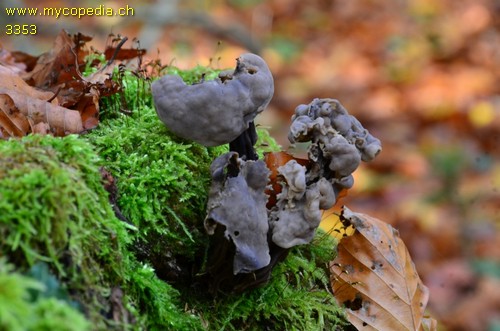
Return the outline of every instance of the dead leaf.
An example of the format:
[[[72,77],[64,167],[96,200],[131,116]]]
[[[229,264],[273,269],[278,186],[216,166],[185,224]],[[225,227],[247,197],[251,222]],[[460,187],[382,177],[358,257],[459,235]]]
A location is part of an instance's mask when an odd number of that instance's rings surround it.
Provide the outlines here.
[[[80,71],[84,58],[89,53],[83,50],[83,45],[92,38],[79,34],[76,35],[72,38],[63,30],[56,39],[53,50],[41,56],[31,74],[28,78],[35,86],[51,91],[57,95],[60,106],[79,111],[84,130],[92,129],[98,125],[99,101],[101,97],[111,95],[119,91],[119,84],[112,80],[112,76],[114,65],[108,64],[90,76],[85,78]]]
[[[6,138],[9,137],[21,137],[26,135],[30,130],[30,124],[26,117],[19,111],[11,97],[7,94],[0,94],[0,131],[2,131],[2,137]]]
[[[76,47],[75,42],[67,32],[62,30],[57,37],[51,51],[41,55],[32,71],[24,78],[29,81],[31,85],[48,90],[52,88],[79,78],[80,77],[79,66],[83,65],[86,52],[82,51],[81,42]]]
[[[99,121],[98,119],[99,109],[99,91],[95,88],[91,88],[90,93],[86,93],[80,100],[74,108],[80,113],[84,129],[87,130],[94,128],[98,125]]]
[[[60,136],[70,133],[76,133],[96,127],[99,121],[99,101],[101,97],[111,95],[119,91],[120,85],[112,80],[114,65],[106,65],[91,76],[84,78],[80,71],[85,56],[88,52],[83,50],[84,44],[92,38],[77,33],[73,38],[63,30],[55,40],[53,49],[39,57],[32,71],[24,75],[26,80],[34,86],[50,92],[42,92],[30,86],[15,72],[4,66],[0,66],[0,75],[2,79],[0,83],[0,93],[8,93],[20,110],[28,119],[38,132],[47,132],[49,127],[53,134]],[[45,122],[47,126],[37,125],[41,122]],[[20,133],[14,132],[11,127],[10,132],[15,135]],[[4,57],[13,58],[7,52]],[[51,101],[53,105],[47,104],[47,100]],[[77,112],[70,111],[69,109],[77,110]],[[7,121],[6,114],[3,122]],[[26,97],[22,97],[21,91]]]
[[[127,60],[142,56],[146,53],[146,49],[123,48],[119,48],[117,51],[117,47],[107,47],[104,53],[106,60]]]
[[[78,110],[81,115],[84,129],[88,130],[98,126],[99,104],[100,98],[117,93],[120,89],[119,84],[112,80],[112,74],[114,69],[114,65],[107,65],[102,68],[88,77],[84,78],[81,82],[85,84],[85,92],[86,92],[72,108]]]
[[[11,71],[17,74],[20,74],[26,71],[27,67],[27,65],[18,61],[14,55],[13,52],[10,52],[4,49],[3,49],[0,44],[0,66],[7,68]]]
[[[43,122],[40,122],[32,126],[32,133],[34,134],[38,134],[45,135],[50,133],[50,127],[47,123]]]
[[[54,135],[61,136],[71,133],[78,133],[83,131],[82,120],[80,114],[76,111],[61,107],[57,104],[58,100],[52,92],[47,92],[41,91],[28,85],[21,77],[10,71],[0,71],[0,92],[9,96],[12,100],[16,108],[19,112],[16,116],[18,123],[24,128],[27,123],[31,130],[27,130],[23,129],[24,135],[29,132],[40,133],[47,133],[47,125]],[[2,126],[6,125],[6,116],[4,113],[4,118]],[[37,125],[43,122],[46,126]],[[21,122],[23,117],[27,122]],[[21,133],[15,130],[17,136]]]
[[[352,226],[345,226],[340,219],[340,215],[341,207],[335,204],[332,208],[323,212],[323,215],[321,220],[320,227],[331,236],[339,241],[343,238],[349,236],[353,234],[355,230]]]
[[[25,70],[26,72],[30,72],[35,66],[37,62],[38,58],[38,56],[33,56],[29,54],[19,51],[12,51],[11,54],[14,59],[16,63],[24,64],[26,66]]]
[[[52,103],[57,104],[58,100],[53,98],[54,97],[54,93],[47,91],[43,91],[36,89],[29,85],[18,75],[14,72],[7,69],[7,68],[0,65],[0,89],[11,90],[35,98],[42,100],[48,100],[53,99]],[[4,91],[0,93],[5,93]]]
[[[50,126],[52,134],[59,136],[63,136],[72,133],[79,133],[83,131],[82,121],[79,112],[55,105],[43,100],[31,97],[25,94],[3,88],[0,88],[0,93],[4,93],[10,96],[21,113],[29,119],[34,125],[43,122]]]
[[[338,256],[330,265],[333,292],[338,302],[346,307],[350,322],[359,330],[425,330],[423,324],[424,313],[429,297],[429,291],[419,278],[407,249],[396,230],[386,223],[366,215],[352,212],[344,206],[340,217],[343,222],[351,224],[356,230],[353,235],[343,238],[338,245]]]

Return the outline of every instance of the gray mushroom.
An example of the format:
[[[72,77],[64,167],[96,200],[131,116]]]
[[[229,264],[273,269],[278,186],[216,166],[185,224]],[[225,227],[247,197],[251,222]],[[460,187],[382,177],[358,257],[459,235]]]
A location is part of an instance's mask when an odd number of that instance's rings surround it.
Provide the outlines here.
[[[357,169],[361,160],[370,161],[375,158],[382,149],[380,141],[369,133],[356,118],[348,114],[347,110],[336,99],[315,99],[308,105],[298,105],[293,116],[288,137],[291,143],[308,141],[312,143],[309,149],[309,158],[315,162],[328,162],[329,167],[336,182],[351,182],[351,180],[341,180],[348,177]],[[322,165],[315,169],[323,169]]]
[[[294,207],[294,200],[301,200],[304,195],[306,191],[306,168],[298,163],[296,160],[291,160],[284,165],[279,167],[278,170],[279,175],[282,176],[287,184],[286,189],[286,199],[291,207]]]
[[[277,245],[284,248],[289,248],[296,245],[310,243],[321,220],[321,211],[332,207],[335,203],[339,192],[344,188],[350,188],[353,184],[353,173],[362,161],[372,160],[381,150],[380,141],[374,137],[335,99],[315,99],[308,105],[299,105],[295,111],[289,133],[289,142],[311,142],[308,151],[308,156],[310,163],[307,169],[300,166],[293,160],[278,168],[278,172],[283,179],[281,183],[282,189],[281,193],[277,195],[276,205],[269,211],[269,220],[272,233],[272,241]]]
[[[263,111],[269,103],[274,93],[274,83],[272,75],[265,61],[255,54],[248,53],[240,56],[237,60],[236,68],[232,74],[224,72],[215,80],[187,86],[180,77],[175,75],[167,75],[152,83],[152,92],[157,113],[162,122],[174,133],[183,138],[195,141],[206,146],[213,146],[225,144],[231,142],[246,130],[257,114]]]
[[[284,165],[278,168],[278,172],[286,180],[283,184],[282,192],[277,196],[277,204],[269,211],[269,218],[272,234],[272,241],[277,245],[283,248],[290,248],[297,245],[309,243],[313,238],[317,228],[321,220],[322,210],[331,208],[334,204],[336,200],[334,191],[331,183],[324,178],[320,178],[317,182],[305,187],[302,180],[306,175],[306,168],[299,165],[295,160],[291,160]]]
[[[229,152],[215,159],[211,166],[212,181],[207,206],[207,216],[205,220],[205,229],[209,235],[213,235],[218,226],[225,226],[224,237],[234,243],[236,250],[233,261],[233,271],[235,275],[241,273],[248,273],[267,266],[271,261],[267,239],[269,227],[266,207],[267,197],[265,190],[268,181],[269,171],[263,161],[245,161],[239,158],[237,153]]]

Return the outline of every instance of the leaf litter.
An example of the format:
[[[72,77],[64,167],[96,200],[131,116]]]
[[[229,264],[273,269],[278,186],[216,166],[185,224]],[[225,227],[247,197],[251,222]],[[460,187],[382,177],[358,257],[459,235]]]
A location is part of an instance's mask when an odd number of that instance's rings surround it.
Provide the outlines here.
[[[19,137],[32,133],[50,134],[60,136],[82,132],[96,127],[99,122],[99,102],[101,98],[120,92],[121,86],[112,78],[116,65],[114,60],[127,60],[145,54],[143,49],[131,49],[121,50],[121,46],[126,42],[128,38],[121,38],[121,42],[115,46],[108,46],[102,57],[106,63],[91,55],[100,55],[97,51],[88,49],[85,44],[93,38],[79,33],[72,36],[63,30],[58,35],[51,50],[37,57],[18,52],[9,52],[3,49],[0,54],[0,92],[2,100],[0,120],[0,138]],[[89,65],[97,70],[85,77],[82,71]]]
[[[425,310],[429,297],[429,291],[419,277],[407,249],[396,230],[388,224],[366,215],[352,212],[344,205],[340,219],[346,227],[352,225],[356,230],[351,236],[347,236],[340,240],[338,247],[338,256],[330,265],[332,286],[335,297],[339,303],[345,306],[351,323],[360,330],[435,330],[435,321],[424,317]]]

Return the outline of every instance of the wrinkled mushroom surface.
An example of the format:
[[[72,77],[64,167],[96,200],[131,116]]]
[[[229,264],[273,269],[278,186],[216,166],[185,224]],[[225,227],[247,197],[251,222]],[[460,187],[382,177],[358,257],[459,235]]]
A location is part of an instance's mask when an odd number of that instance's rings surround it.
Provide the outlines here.
[[[268,181],[269,171],[263,161],[246,161],[239,159],[237,153],[229,152],[215,159],[211,166],[212,182],[207,205],[207,216],[205,220],[205,229],[209,235],[213,235],[218,226],[225,226],[224,236],[234,244],[236,250],[233,262],[233,274],[246,273],[268,266],[271,259],[267,239],[269,227],[266,207],[267,197],[265,190]]]
[[[240,56],[237,60],[237,64],[233,73],[221,73],[217,79],[187,86],[178,75],[167,75],[152,83],[152,92],[157,113],[162,122],[173,132],[183,138],[195,141],[206,146],[215,146],[225,144],[234,140],[248,128],[250,122],[254,120],[255,116],[264,110],[269,103],[274,93],[274,83],[272,75],[265,61],[255,54],[248,53]]]
[[[291,160],[284,165],[278,168],[278,173],[283,177],[284,181],[282,191],[277,196],[277,204],[269,211],[269,220],[272,230],[272,241],[281,248],[290,248],[297,245],[310,243],[321,220],[321,210],[330,208],[335,202],[335,194],[331,184],[324,178],[320,178],[317,182],[310,185],[306,185],[306,168],[298,164],[295,160]]]
[[[381,150],[380,141],[374,137],[335,99],[315,99],[308,105],[299,105],[296,109],[292,119],[289,135],[290,142],[311,142],[308,151],[308,155],[310,163],[307,169],[301,166],[294,160],[289,161],[283,166],[278,169],[282,186],[281,192],[277,196],[276,204],[269,210],[269,220],[272,233],[272,239],[275,244],[284,248],[290,248],[296,245],[310,243],[321,220],[321,211],[331,208],[335,203],[342,189],[347,189],[353,186],[352,173],[356,170],[361,161],[371,161]]]
[[[326,157],[331,159],[332,150],[344,150],[344,156],[340,156],[341,159],[350,158],[360,159],[364,161],[370,161],[375,158],[382,148],[379,140],[371,135],[361,124],[357,119],[348,113],[337,99],[315,99],[308,105],[300,105],[295,109],[295,113],[292,117],[292,123],[288,137],[291,143],[309,141],[319,146]],[[359,155],[357,157],[351,156],[356,150]],[[344,146],[347,144],[353,145],[350,147]],[[350,151],[346,151],[349,147]]]

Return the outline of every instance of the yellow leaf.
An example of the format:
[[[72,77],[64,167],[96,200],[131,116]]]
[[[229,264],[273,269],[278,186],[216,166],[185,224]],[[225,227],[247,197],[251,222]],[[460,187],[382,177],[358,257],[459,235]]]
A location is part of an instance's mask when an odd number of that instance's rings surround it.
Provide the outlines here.
[[[345,227],[345,226],[340,219],[339,214],[340,209],[335,206],[330,209],[324,212],[320,225],[321,229],[328,233],[339,241],[344,237],[349,236],[353,234],[355,230],[352,226]]]
[[[495,112],[494,108],[492,104],[488,102],[479,102],[473,106],[470,110],[468,114],[469,121],[476,127],[480,128],[488,125],[494,120],[495,116]]]

